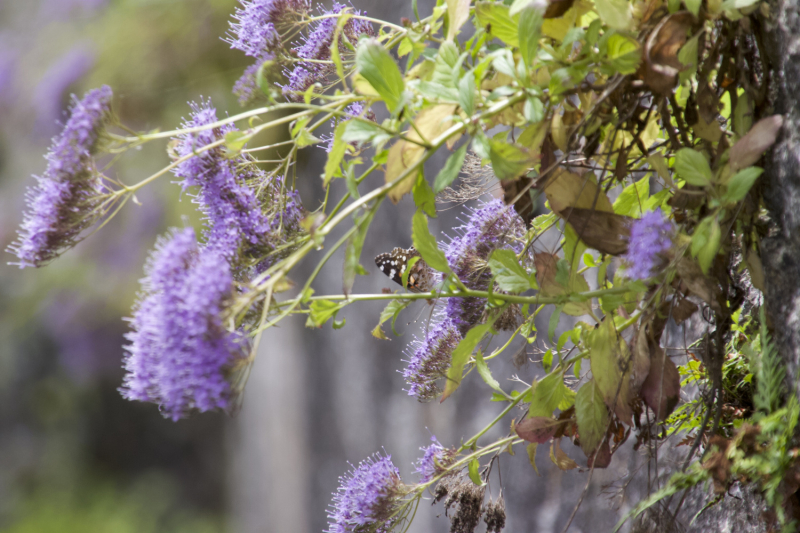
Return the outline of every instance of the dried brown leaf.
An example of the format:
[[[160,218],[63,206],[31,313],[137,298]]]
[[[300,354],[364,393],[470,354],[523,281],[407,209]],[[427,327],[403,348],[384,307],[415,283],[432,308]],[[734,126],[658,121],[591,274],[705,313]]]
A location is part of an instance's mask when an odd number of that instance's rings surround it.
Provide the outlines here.
[[[676,366],[661,347],[651,345],[651,358],[650,371],[641,388],[640,395],[645,403],[655,414],[657,421],[663,421],[674,409],[680,398],[680,376]]]
[[[581,239],[588,247],[593,248],[604,254],[621,255],[627,252],[630,233],[630,225],[632,218],[610,212],[579,208],[567,208],[561,213],[563,217],[573,228]]]
[[[669,94],[676,85],[678,80],[678,75],[685,67],[678,59],[678,53],[687,40],[687,33],[693,22],[693,16],[688,12],[682,11],[664,18],[652,31],[646,40],[643,49],[643,61],[638,74],[641,79],[655,92],[661,94]]]
[[[730,162],[731,170],[734,172],[752,165],[758,161],[763,153],[773,145],[783,124],[783,117],[780,115],[774,115],[763,119],[754,124],[747,134],[734,144],[730,151]]]

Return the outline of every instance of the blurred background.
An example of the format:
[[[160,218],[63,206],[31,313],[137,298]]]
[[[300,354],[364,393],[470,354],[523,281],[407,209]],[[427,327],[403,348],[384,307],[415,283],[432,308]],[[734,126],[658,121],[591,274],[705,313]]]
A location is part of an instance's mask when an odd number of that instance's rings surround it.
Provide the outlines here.
[[[406,477],[433,433],[446,446],[457,445],[484,426],[503,408],[487,401],[492,391],[474,375],[447,403],[420,404],[402,390],[403,349],[424,324],[430,311],[422,301],[406,310],[396,324],[404,336],[381,342],[369,335],[384,304],[376,301],[345,309],[346,329],[305,330],[302,318],[286,321],[266,334],[239,415],[232,419],[220,413],[200,415],[175,423],[163,419],[154,405],[124,401],[119,394],[123,337],[147,252],[167,227],[199,222],[188,200],[167,175],[146,189],[102,230],[43,270],[0,266],[0,530],[10,532],[152,532],[322,532],[327,526],[327,507],[340,475],[373,452],[386,450]],[[106,83],[115,91],[114,107],[123,124],[138,130],[177,128],[191,101],[210,96],[221,116],[242,111],[230,89],[250,61],[223,41],[236,0],[0,0],[0,240],[4,248],[13,240],[24,209],[24,190],[45,167],[43,156],[68,107],[71,96]],[[515,456],[503,455],[488,487],[495,499],[502,484],[508,512],[507,531],[561,532],[584,486],[586,472],[557,470],[542,449],[537,459],[540,477],[531,468],[522,446]],[[571,531],[608,531],[639,496],[633,484],[623,498],[618,491],[644,463],[637,453],[617,453],[609,470],[597,471]],[[395,246],[410,246],[411,201],[405,200],[397,206],[385,205],[373,225],[361,259],[372,275],[356,280],[355,292],[378,292],[392,283],[373,266],[372,257]],[[169,163],[164,143],[152,143],[122,158],[113,172],[122,181],[134,182]],[[299,188],[307,209],[315,209],[323,193],[319,176],[326,154],[316,147],[301,151]],[[493,373],[507,389],[514,374],[528,382],[541,372],[541,364],[513,365],[511,355],[519,352],[523,361],[533,354],[514,344],[504,361],[493,361]],[[354,0],[354,6],[393,22],[412,16],[411,1]],[[423,503],[411,531],[447,531],[450,526],[441,506]],[[341,258],[338,254],[317,280],[316,293],[341,293]],[[442,211],[432,229],[451,234],[461,208]],[[565,450],[582,465],[586,462],[578,449],[565,442]],[[300,267],[295,280],[310,272],[319,253]],[[506,433],[509,421],[503,421],[487,439]],[[420,13],[429,13],[430,2],[420,2]],[[341,195],[345,185],[336,182],[334,192]]]

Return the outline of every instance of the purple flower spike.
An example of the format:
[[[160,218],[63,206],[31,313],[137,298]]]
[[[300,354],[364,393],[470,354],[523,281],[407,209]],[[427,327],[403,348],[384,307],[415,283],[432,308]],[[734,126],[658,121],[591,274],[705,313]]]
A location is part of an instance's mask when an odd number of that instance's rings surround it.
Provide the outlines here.
[[[127,372],[120,391],[126,399],[157,403],[166,417],[177,420],[195,409],[203,412],[229,406],[230,387],[225,375],[234,362],[246,354],[246,342],[239,332],[230,332],[222,325],[223,306],[233,293],[233,277],[226,259],[211,248],[199,249],[193,229],[173,230],[170,237],[159,241],[146,266],[146,276],[142,282],[143,292],[130,320],[132,331],[126,335],[128,342],[124,366]]]
[[[363,461],[349,473],[340,478],[340,485],[333,498],[332,509],[329,513],[329,526],[326,533],[345,533],[365,530],[365,526],[369,526],[369,531],[377,533],[388,533],[391,529],[392,524],[387,522],[397,506],[398,499],[402,494],[403,489],[398,470],[391,461],[391,456],[375,455]]]
[[[446,468],[453,460],[455,456],[454,450],[449,450],[443,447],[435,436],[431,436],[432,443],[429,446],[420,448],[423,452],[423,456],[415,463],[415,471],[420,477],[419,484],[429,483],[435,476],[444,472]]]
[[[446,250],[446,256],[453,271],[468,288],[475,290],[487,290],[492,276],[487,264],[488,258],[495,249],[508,248],[520,254],[525,233],[525,223],[511,206],[506,206],[501,200],[497,199],[486,203],[481,207],[471,211],[469,218],[457,231],[459,235],[451,240]],[[445,315],[449,317],[459,329],[461,335],[465,335],[467,331],[482,318],[485,301],[479,298],[449,298],[446,305]]]
[[[403,372],[403,377],[409,385],[408,394],[416,397],[421,401],[428,401],[436,397],[440,391],[436,380],[445,377],[451,364],[453,351],[462,338],[453,321],[448,317],[433,326],[428,332],[424,340],[415,342],[416,346],[408,361],[408,365]]]
[[[240,164],[247,162],[240,158],[228,158],[220,147],[197,153],[203,147],[224,138],[225,134],[236,129],[230,125],[182,135],[178,139],[177,154],[182,157],[198,154],[177,165],[174,174],[183,179],[182,184],[184,189],[190,186],[199,186],[200,190],[195,200],[206,216],[208,225],[207,243],[231,260],[243,241],[252,245],[258,244],[269,229],[269,223],[262,212],[254,193],[244,182]],[[207,126],[217,121],[216,111],[209,102],[199,104],[191,103],[193,112],[190,120],[184,123],[185,129]]]
[[[27,192],[28,210],[19,232],[19,239],[8,250],[18,256],[20,269],[27,266],[40,267],[52,260],[75,244],[79,239],[81,232],[89,227],[102,215],[99,208],[105,189],[95,170],[93,158],[97,151],[102,132],[111,115],[112,92],[108,85],[88,92],[83,99],[74,103],[71,114],[60,135],[56,136],[46,157],[48,164],[44,174],[36,177],[38,183]]]
[[[241,50],[247,55],[258,58],[262,57],[265,52],[276,51],[281,45],[281,40],[279,32],[276,28],[287,24],[301,15],[308,12],[310,5],[309,0],[241,0],[242,7],[237,9],[234,18],[239,22],[230,24],[233,33],[228,40],[232,48]]]
[[[631,229],[628,250],[624,257],[627,266],[626,275],[631,279],[646,279],[652,276],[660,261],[658,256],[670,248],[672,244],[672,238],[673,228],[669,220],[664,217],[660,209],[643,214],[642,218],[634,221],[631,225]]]

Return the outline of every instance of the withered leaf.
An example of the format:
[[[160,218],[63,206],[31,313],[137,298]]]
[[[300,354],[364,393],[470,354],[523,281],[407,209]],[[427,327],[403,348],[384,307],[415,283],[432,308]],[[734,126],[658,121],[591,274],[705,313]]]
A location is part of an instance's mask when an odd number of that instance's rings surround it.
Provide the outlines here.
[[[632,356],[626,342],[620,337],[616,330],[612,320],[607,318],[587,336],[587,344],[590,351],[590,359],[592,375],[609,410],[615,413],[619,419],[628,425],[631,425],[633,413],[630,405],[635,396],[635,391],[631,388],[632,364]]]
[[[577,463],[572,459],[561,449],[559,440],[555,440],[551,443],[550,454],[551,461],[560,469],[564,471],[577,468]]]
[[[660,346],[651,346],[651,358],[650,371],[641,388],[640,395],[644,402],[655,414],[656,420],[663,421],[674,409],[680,399],[680,376],[676,366]]]
[[[783,124],[783,117],[780,115],[773,115],[757,122],[750,130],[747,134],[734,144],[730,151],[730,165],[733,172],[750,166],[756,163],[764,152],[773,145]]]
[[[576,273],[570,273],[568,286],[561,285],[556,280],[559,259],[557,255],[545,252],[534,254],[534,263],[536,270],[536,278],[542,296],[555,297],[572,293],[584,292],[589,290],[588,284],[583,276]],[[564,304],[563,312],[571,316],[582,316],[591,312],[591,301],[583,302],[568,302]]]
[[[500,182],[503,192],[503,200],[506,205],[513,205],[517,213],[528,225],[534,217],[535,211],[535,206],[532,199],[530,185],[533,180],[531,178],[523,176],[516,180],[505,180]]]
[[[515,427],[515,431],[520,437],[529,442],[541,444],[555,437],[558,431],[570,421],[566,420],[558,420],[548,417],[534,417],[530,418],[526,418],[520,422]]]
[[[697,305],[685,298],[681,298],[672,308],[671,315],[674,321],[679,325],[692,316],[699,309]]]
[[[548,5],[545,11],[544,16],[545,19],[552,18],[558,18],[562,16],[571,8],[574,3],[574,0],[549,0]]]
[[[608,439],[604,439],[598,450],[594,451],[587,455],[587,466],[591,468],[605,468],[609,466],[611,461],[612,455]]]
[[[593,248],[604,254],[621,255],[627,252],[630,233],[630,224],[633,220],[632,218],[610,212],[575,207],[566,209],[560,213],[563,217],[572,227],[581,239],[588,247]]]
[[[664,18],[652,31],[648,37],[643,48],[643,61],[639,71],[639,77],[655,92],[661,94],[669,94],[678,82],[678,73],[686,67],[678,59],[678,53],[687,40],[687,32],[691,28],[693,20],[692,15],[684,10]]]
[[[633,390],[639,390],[646,379],[650,371],[651,357],[651,346],[654,342],[650,337],[648,323],[642,323],[638,329],[634,337],[635,341],[632,347],[632,370],[631,385]]]
[[[568,171],[562,168],[555,170],[545,186],[545,193],[553,211],[560,212],[571,207],[591,209],[613,213],[613,206],[607,196],[598,186],[593,174],[587,173],[582,176]]]
[[[704,275],[699,265],[688,257],[684,256],[677,262],[676,267],[677,273],[692,293],[699,297],[709,305],[716,313],[722,313],[722,306],[720,302],[721,296],[721,290],[718,284],[710,278]]]

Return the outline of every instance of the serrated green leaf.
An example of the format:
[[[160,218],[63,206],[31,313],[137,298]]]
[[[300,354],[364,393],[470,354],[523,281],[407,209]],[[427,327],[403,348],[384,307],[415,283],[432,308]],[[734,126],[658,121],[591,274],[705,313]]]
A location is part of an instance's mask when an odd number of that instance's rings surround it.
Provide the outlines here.
[[[294,140],[298,148],[302,148],[319,143],[322,140],[312,134],[305,128],[299,131]]]
[[[457,46],[452,41],[448,40],[441,44],[434,60],[434,68],[431,82],[438,84],[450,91],[456,92],[458,79],[458,73],[460,69],[459,54]]]
[[[433,190],[428,183],[424,176],[423,172],[419,172],[418,177],[413,189],[413,196],[414,202],[417,208],[421,209],[430,217],[435,218],[436,214],[435,195]]]
[[[372,208],[360,218],[356,219],[357,228],[352,237],[348,240],[345,251],[345,259],[343,271],[343,291],[345,295],[348,295],[352,289],[354,283],[355,277],[359,270],[360,265],[359,260],[368,228],[375,213],[375,208]]]
[[[526,120],[533,125],[541,123],[544,118],[544,105],[538,97],[528,96],[523,107],[523,114]],[[523,138],[520,136],[520,142],[524,144]]]
[[[342,140],[347,143],[354,142],[367,142],[373,140],[377,141],[376,137],[383,137],[386,141],[391,137],[387,133],[378,127],[378,125],[370,121],[349,119],[342,123],[344,126],[342,134]]]
[[[475,8],[475,12],[479,23],[484,29],[489,28],[488,34],[498,38],[510,46],[515,47],[519,46],[518,30],[519,24],[519,15],[511,16],[509,12],[509,7],[500,3],[490,2],[478,2]]]
[[[497,380],[493,377],[489,368],[482,355],[481,351],[479,350],[475,353],[476,369],[477,371],[485,383],[492,388],[505,396],[505,393]]]
[[[577,392],[575,403],[575,410],[580,438],[580,444],[582,449],[587,456],[595,451],[604,436],[608,422],[608,411],[602,396],[593,378],[581,387]]]
[[[561,372],[554,372],[546,376],[541,380],[537,382],[530,407],[528,417],[531,418],[543,416],[551,416],[565,398],[565,392],[569,389],[565,386]]]
[[[518,145],[492,139],[489,141],[490,151],[490,158],[493,170],[498,179],[502,180],[513,179],[517,178],[528,172],[533,165],[533,159],[529,151],[523,147]]]
[[[385,48],[374,39],[362,39],[359,44],[356,55],[356,66],[359,73],[378,93],[386,104],[390,112],[396,112],[402,100],[402,95],[404,88],[404,80],[399,68]]]
[[[462,77],[458,84],[458,102],[464,112],[469,116],[473,115],[475,103],[475,88],[474,73],[471,71]]]
[[[346,305],[346,303],[339,303],[328,300],[314,300],[309,306],[309,310],[310,312],[306,323],[306,327],[321,327],[326,322],[335,316],[338,311]]]
[[[491,324],[480,324],[470,329],[465,336],[459,343],[453,352],[451,365],[447,373],[447,379],[444,392],[440,400],[443,401],[453,393],[459,386],[462,380],[464,367],[478,344],[491,329]]]
[[[627,0],[595,0],[595,7],[601,20],[607,25],[613,29],[626,31],[632,29],[633,23],[633,19],[631,11],[631,3]]]
[[[622,74],[631,74],[636,71],[641,60],[641,53],[637,41],[619,34],[612,34],[608,40],[608,56],[610,63],[616,71]]]
[[[690,184],[702,187],[709,186],[714,178],[708,162],[702,154],[690,148],[682,148],[677,153],[675,159],[674,168],[678,175]]]
[[[412,221],[412,238],[415,248],[430,267],[441,272],[450,272],[450,268],[445,255],[439,248],[436,240],[429,231],[427,218],[422,210],[417,210]]]
[[[468,20],[470,9],[470,0],[447,0],[448,16],[448,27],[447,38],[452,39],[456,37],[464,23]]]
[[[529,6],[522,10],[519,20],[518,32],[518,36],[520,51],[525,68],[530,70],[537,54],[543,21],[543,11],[537,7]],[[534,120],[530,122],[538,122],[538,120]]]
[[[498,249],[494,251],[489,259],[489,265],[497,283],[502,290],[512,292],[523,292],[531,288],[530,277],[523,267],[520,265],[516,255],[513,250],[507,249]]]
[[[618,214],[633,217],[637,217],[641,215],[643,207],[649,196],[649,178],[645,177],[637,182],[631,184],[624,188],[613,204],[614,212]]]
[[[433,189],[434,193],[439,193],[450,185],[456,178],[459,174],[463,166],[467,149],[470,143],[465,143],[449,156],[444,165],[437,175],[434,181],[434,185]]]
[[[756,167],[749,167],[738,172],[729,179],[727,191],[724,196],[724,200],[731,203],[736,203],[742,200],[747,194],[759,176],[763,173],[763,169]]]
[[[342,138],[348,122],[342,122],[337,125],[334,131],[333,143],[325,165],[323,177],[323,186],[327,186],[332,178],[335,176],[344,157],[346,150],[347,144]]]

